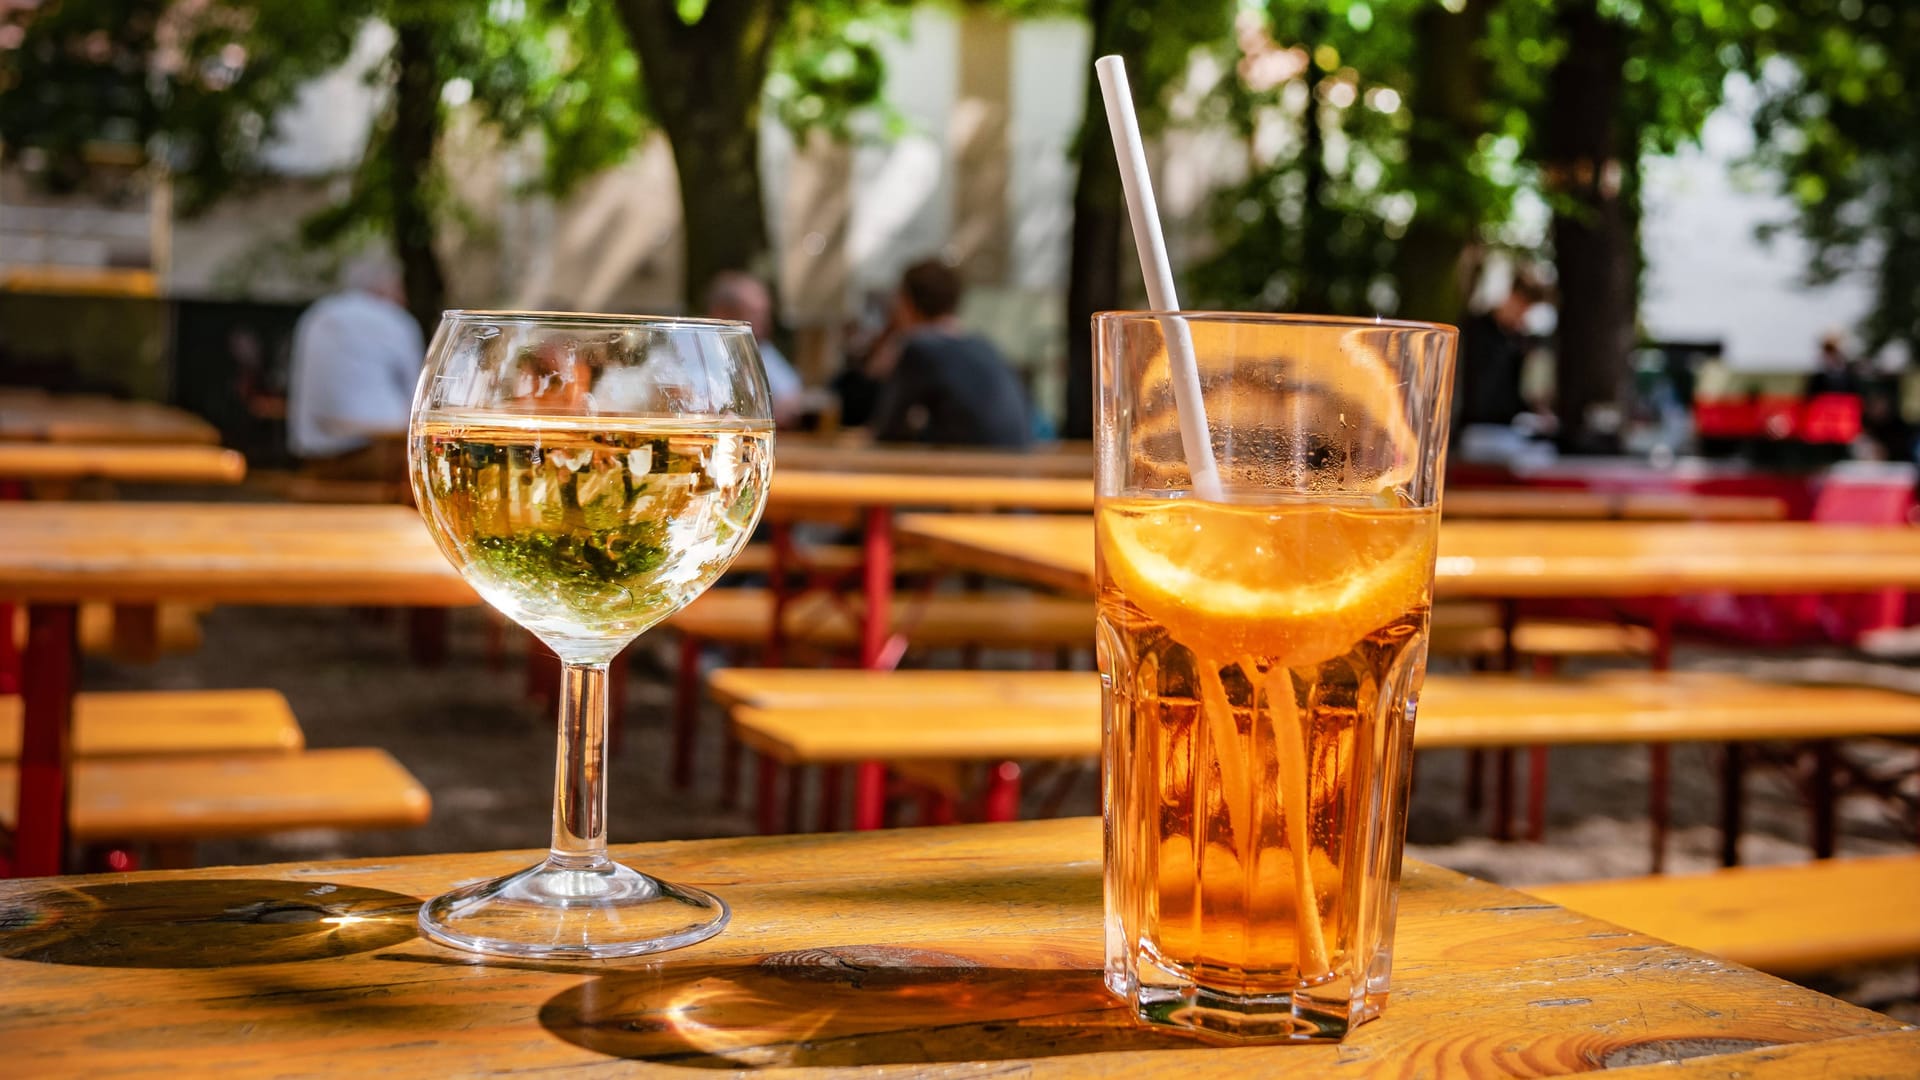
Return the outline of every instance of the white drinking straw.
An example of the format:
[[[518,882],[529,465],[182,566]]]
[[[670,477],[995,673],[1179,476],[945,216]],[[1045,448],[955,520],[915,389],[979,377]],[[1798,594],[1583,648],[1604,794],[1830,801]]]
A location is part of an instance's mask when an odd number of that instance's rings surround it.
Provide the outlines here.
[[[1150,307],[1163,312],[1178,311],[1179,305],[1139,128],[1122,57],[1108,54],[1095,62],[1119,166],[1122,184]],[[1218,502],[1222,492],[1209,436],[1193,343],[1186,320],[1163,316],[1162,324],[1167,346],[1169,369],[1183,449],[1196,496]]]

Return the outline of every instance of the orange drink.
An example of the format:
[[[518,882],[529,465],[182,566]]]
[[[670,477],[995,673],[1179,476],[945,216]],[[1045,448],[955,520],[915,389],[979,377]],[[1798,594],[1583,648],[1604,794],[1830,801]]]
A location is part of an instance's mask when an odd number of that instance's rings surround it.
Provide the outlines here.
[[[1097,511],[1098,645],[1104,684],[1107,980],[1145,1020],[1244,1039],[1334,1039],[1384,1006],[1407,800],[1414,705],[1423,673],[1439,513],[1417,427],[1378,415],[1405,406],[1375,369],[1357,394],[1302,377],[1307,372],[1348,373],[1300,353],[1288,388],[1261,410],[1223,403],[1215,413],[1236,418],[1238,438],[1215,439],[1224,489],[1217,500],[1139,483],[1179,472],[1165,441],[1135,440],[1126,469],[1103,468]],[[1319,431],[1317,461],[1338,462],[1346,483],[1317,483],[1313,461],[1275,469],[1272,450],[1302,423]],[[1204,373],[1209,337],[1196,319],[1193,333]],[[1235,455],[1236,444],[1267,448],[1262,462]],[[1327,448],[1347,432],[1365,446]],[[1208,392],[1233,384],[1216,374]]]

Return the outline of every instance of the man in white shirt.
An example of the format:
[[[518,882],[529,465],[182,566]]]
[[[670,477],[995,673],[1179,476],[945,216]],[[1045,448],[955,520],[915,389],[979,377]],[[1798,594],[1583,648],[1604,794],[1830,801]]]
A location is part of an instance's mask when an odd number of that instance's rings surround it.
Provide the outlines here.
[[[763,282],[752,275],[737,270],[718,274],[709,285],[705,295],[705,315],[710,318],[743,321],[752,326],[767,379],[776,423],[784,427],[798,419],[804,405],[804,386],[798,374],[770,339],[773,324],[771,295]]]
[[[350,262],[342,277],[343,290],[314,302],[300,317],[294,333],[287,419],[289,448],[296,457],[339,471],[370,450],[377,438],[403,436],[425,352],[419,325],[404,306],[404,292],[398,267],[386,260],[370,257]],[[366,462],[369,472],[388,471],[375,462]]]

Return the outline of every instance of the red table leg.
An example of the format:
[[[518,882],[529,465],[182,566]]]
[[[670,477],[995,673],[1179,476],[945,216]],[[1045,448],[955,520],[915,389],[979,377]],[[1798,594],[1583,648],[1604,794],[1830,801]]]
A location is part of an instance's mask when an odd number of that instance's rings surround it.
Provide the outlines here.
[[[864,762],[856,766],[856,782],[855,786],[852,828],[861,831],[883,828],[884,823],[886,786],[886,766],[879,762]]]
[[[671,782],[676,789],[687,789],[692,783],[700,701],[699,672],[700,640],[683,632],[680,636],[678,661],[673,696],[673,728],[671,752]]]
[[[61,874],[66,850],[72,701],[75,688],[76,608],[70,604],[35,605],[28,607],[28,635],[22,679],[23,723],[13,873],[24,877]]]
[[[1007,822],[1017,820],[1019,811],[1021,770],[1017,762],[1003,761],[992,767],[983,801],[983,820],[990,822]]]
[[[20,657],[15,638],[16,608],[11,604],[0,603],[0,693],[18,693],[20,688]]]
[[[771,543],[771,555],[769,573],[772,604],[772,617],[764,659],[764,667],[778,667],[783,666],[786,642],[785,612],[789,602],[788,579],[792,566],[792,544],[790,524],[783,522],[770,523]]]
[[[885,668],[887,659],[893,580],[894,557],[892,517],[889,509],[876,507],[865,513],[863,576],[864,596],[860,659],[862,667],[869,670]],[[853,803],[853,829],[860,830],[881,828],[884,821],[887,771],[883,762],[865,762],[857,765]]]

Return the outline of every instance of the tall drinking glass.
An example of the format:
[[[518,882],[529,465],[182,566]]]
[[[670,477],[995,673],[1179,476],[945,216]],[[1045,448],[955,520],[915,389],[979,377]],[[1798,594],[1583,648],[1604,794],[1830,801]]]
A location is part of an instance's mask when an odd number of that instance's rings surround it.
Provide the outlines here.
[[[608,858],[606,833],[606,681],[609,663],[630,641],[695,598],[720,576],[750,536],[762,512],[771,471],[773,433],[768,391],[751,329],[746,323],[592,315],[453,311],[442,317],[416,394],[410,430],[411,476],[416,500],[441,550],[489,604],[545,641],[563,663],[551,850],[545,861],[516,875],[463,886],[425,904],[418,919],[431,939],[475,951],[525,957],[613,957],[655,952],[701,941],[724,928],[730,913],[719,897],[642,874]]]
[[[1237,1039],[1333,1040],[1380,1011],[1387,996],[1417,697],[1424,676],[1455,331],[1442,325],[1219,313],[1104,313],[1093,320],[1100,382],[1097,434],[1098,653],[1104,688],[1106,982],[1144,1021]],[[1166,345],[1189,331],[1220,491],[1197,496],[1184,449]]]

